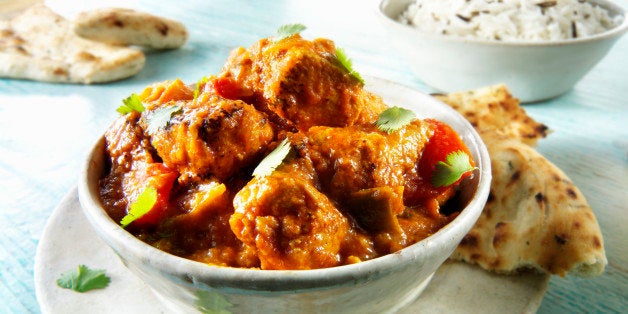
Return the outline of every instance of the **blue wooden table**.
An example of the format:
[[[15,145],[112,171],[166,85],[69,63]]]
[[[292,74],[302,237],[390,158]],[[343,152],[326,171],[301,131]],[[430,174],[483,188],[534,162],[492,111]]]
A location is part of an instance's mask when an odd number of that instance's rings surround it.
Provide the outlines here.
[[[0,313],[36,313],[40,311],[36,298],[33,274],[36,249],[47,220],[64,195],[76,185],[78,172],[88,149],[117,115],[115,110],[123,98],[153,82],[176,78],[192,83],[206,75],[218,72],[229,52],[237,46],[248,46],[260,38],[273,35],[279,25],[297,22],[305,24],[308,28],[303,34],[306,38],[323,37],[331,38],[353,59],[354,67],[362,73],[398,82],[426,92],[433,92],[415,77],[394,49],[375,16],[377,1],[235,1],[231,0],[161,1],[138,0],[114,1],[57,1],[46,1],[56,11],[70,18],[79,11],[100,6],[125,6],[166,16],[182,21],[191,31],[190,40],[182,49],[148,53],[146,66],[140,74],[127,80],[101,85],[65,85],[0,79]],[[548,125],[554,132],[539,143],[539,151],[566,172],[581,189],[593,208],[602,228],[609,264],[604,275],[591,279],[553,277],[539,313],[612,312],[628,312],[628,190],[628,35],[619,41],[609,55],[566,95],[543,103],[526,106],[526,110],[536,119]],[[628,0],[618,0],[619,4],[628,9]]]

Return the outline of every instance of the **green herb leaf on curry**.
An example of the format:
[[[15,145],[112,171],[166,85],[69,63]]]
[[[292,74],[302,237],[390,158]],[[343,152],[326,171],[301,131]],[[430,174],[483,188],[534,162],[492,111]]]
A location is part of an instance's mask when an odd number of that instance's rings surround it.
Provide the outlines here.
[[[122,105],[116,109],[116,111],[123,115],[130,113],[134,111],[138,112],[139,113],[143,112],[145,109],[138,95],[134,93],[133,94],[123,100],[123,105]]]
[[[196,308],[200,313],[209,314],[231,314],[232,312],[233,305],[227,300],[225,296],[215,292],[202,290],[198,289],[195,295],[197,299],[195,302]]]
[[[341,66],[354,78],[360,82],[362,84],[364,84],[364,81],[360,74],[356,71],[353,68],[351,59],[349,58],[348,57],[342,48],[337,48],[336,51],[336,58]]]
[[[278,28],[277,33],[274,39],[275,42],[277,42],[296,34],[297,34],[305,30],[306,28],[307,27],[302,24],[297,23],[293,24],[287,24],[283,25]]]
[[[155,204],[157,200],[157,190],[153,187],[149,186],[139,195],[135,202],[132,203],[129,212],[121,219],[120,224],[124,227],[128,226],[132,222],[141,217],[147,213],[152,209]]]
[[[79,265],[77,269],[68,271],[61,274],[61,277],[57,279],[57,285],[60,287],[73,290],[81,293],[95,289],[102,289],[108,286],[110,282],[110,278],[105,274],[105,270],[99,269],[91,269],[84,265]]]
[[[291,149],[291,145],[287,138],[286,138],[270,153],[260,162],[253,172],[253,176],[258,177],[263,177],[269,175],[282,163],[285,158],[289,153]]]
[[[471,165],[469,156],[465,152],[458,150],[448,154],[445,162],[441,161],[436,164],[431,180],[431,184],[435,187],[444,187],[453,184],[459,180],[464,174],[474,170],[476,168]]]
[[[205,84],[208,80],[210,78],[206,77],[202,77],[196,84],[196,86],[193,94],[193,98],[195,101],[198,97],[200,93],[200,89],[201,85]]]
[[[156,132],[161,128],[165,127],[169,122],[173,114],[181,111],[183,107],[179,106],[171,106],[169,107],[160,108],[151,113],[151,114],[147,120],[148,125],[147,130],[150,135]]]
[[[410,110],[395,106],[387,109],[380,114],[378,119],[376,122],[377,127],[383,132],[392,133],[400,129],[408,124],[416,118],[416,116],[414,112]]]

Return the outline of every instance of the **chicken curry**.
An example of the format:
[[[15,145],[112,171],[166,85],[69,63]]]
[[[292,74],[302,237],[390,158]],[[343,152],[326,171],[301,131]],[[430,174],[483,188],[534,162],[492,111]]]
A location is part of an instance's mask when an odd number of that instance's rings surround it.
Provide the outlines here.
[[[366,90],[362,81],[338,61],[338,50],[332,41],[325,39],[305,40],[299,33],[283,38],[264,38],[249,47],[233,50],[221,72],[190,86],[176,80],[155,84],[126,100],[140,103],[141,110],[126,110],[105,133],[108,168],[100,183],[101,200],[109,215],[137,237],[157,248],[175,255],[213,265],[266,269],[314,269],[356,263],[394,252],[429,236],[451,221],[459,210],[443,211],[444,205],[455,195],[465,178],[473,175],[468,168],[451,182],[439,185],[432,178],[453,151],[466,156],[467,163],[473,164],[467,149],[456,133],[448,125],[432,119],[414,119],[393,131],[381,129],[377,123],[388,107],[380,97]],[[284,157],[264,175],[252,175],[255,168],[282,146],[289,148]]]

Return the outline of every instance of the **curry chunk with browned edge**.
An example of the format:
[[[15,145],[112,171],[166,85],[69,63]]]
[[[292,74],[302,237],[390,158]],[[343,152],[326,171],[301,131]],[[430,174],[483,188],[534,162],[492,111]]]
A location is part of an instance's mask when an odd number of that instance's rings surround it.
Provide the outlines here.
[[[386,186],[394,187],[410,185],[417,176],[417,164],[421,151],[427,140],[432,134],[433,125],[416,120],[410,124],[391,134],[379,130],[374,125],[366,126],[354,126],[341,128],[321,127],[314,127],[307,131],[309,151],[315,168],[319,175],[323,189],[337,201],[343,203],[346,196],[363,189]]]
[[[182,113],[173,116],[169,123],[169,127],[159,129],[151,135],[151,142],[166,165],[176,169],[181,173],[182,179],[190,179],[195,180],[209,176],[214,176],[223,181],[227,180],[239,170],[256,162],[268,145],[274,138],[274,131],[264,114],[258,111],[254,107],[239,100],[230,100],[217,97],[203,95],[195,101],[182,106]]]
[[[140,114],[136,112],[131,113],[117,118],[105,133],[106,146],[106,150],[109,160],[111,170],[107,177],[101,181],[101,195],[107,202],[107,211],[112,218],[118,221],[125,215],[128,205],[132,203],[137,196],[130,192],[128,185],[134,183],[127,179],[137,173],[137,169],[146,164],[154,162],[153,154],[154,150],[139,123]]]
[[[255,178],[235,195],[234,202],[235,211],[230,220],[231,228],[243,243],[256,248],[263,269],[310,269],[336,266],[341,264],[340,248],[349,228],[349,223],[346,217],[342,215],[331,201],[307,181],[278,171],[266,177]]]
[[[219,75],[219,80],[230,82],[238,88],[223,88],[230,97],[251,99],[257,101],[258,107],[288,121],[292,125],[303,132],[316,125],[339,127],[373,123],[386,107],[380,97],[369,92],[337,62],[335,43],[327,39],[304,40],[300,35],[295,35],[277,42],[272,39],[262,39],[247,49],[241,48],[233,51]]]
[[[397,251],[429,236],[451,221],[457,214],[441,213],[440,208],[455,194],[460,181],[443,187],[433,187],[426,173],[434,172],[436,157],[464,146],[454,131],[435,121],[415,119],[392,132],[381,130],[375,121],[387,107],[380,97],[369,92],[361,81],[340,64],[334,43],[326,39],[306,40],[297,34],[282,39],[264,38],[248,48],[237,48],[229,57],[221,72],[190,86],[177,79],[149,86],[136,97],[139,103],[113,123],[105,135],[108,168],[100,183],[101,200],[110,217],[138,238],[161,250],[178,256],[213,265],[265,269],[314,269],[357,263]],[[288,151],[269,172],[257,173],[254,169],[276,151],[276,147],[288,147]],[[439,143],[452,137],[456,139],[445,151],[441,151]],[[144,208],[142,214],[133,212],[140,207]]]

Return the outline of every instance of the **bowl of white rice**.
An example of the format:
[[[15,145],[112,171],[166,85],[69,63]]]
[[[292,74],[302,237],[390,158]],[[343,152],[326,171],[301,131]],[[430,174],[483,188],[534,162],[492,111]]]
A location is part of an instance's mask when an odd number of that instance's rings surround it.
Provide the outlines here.
[[[410,67],[423,82],[441,92],[450,92],[474,89],[485,86],[503,83],[523,102],[535,102],[557,97],[568,91],[604,57],[620,37],[628,31],[628,20],[625,9],[611,1],[601,0],[383,0],[379,7],[382,23],[396,44],[395,48],[404,55]]]

